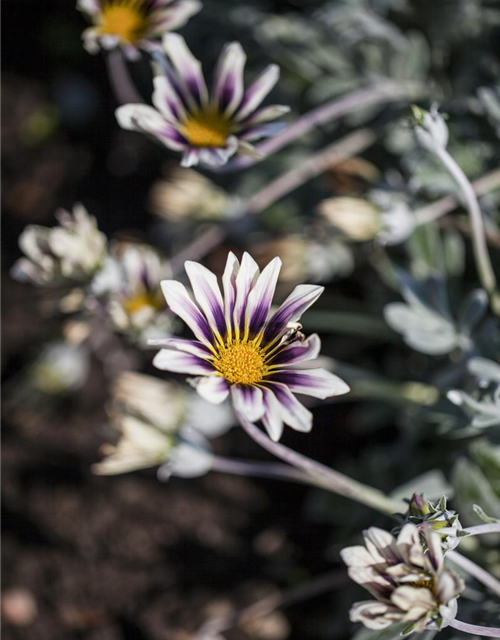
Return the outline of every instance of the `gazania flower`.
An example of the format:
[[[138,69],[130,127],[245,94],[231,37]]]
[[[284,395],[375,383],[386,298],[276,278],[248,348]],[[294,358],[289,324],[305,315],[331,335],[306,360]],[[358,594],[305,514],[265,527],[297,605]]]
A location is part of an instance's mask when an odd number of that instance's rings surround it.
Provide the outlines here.
[[[69,281],[83,283],[90,281],[93,275],[102,267],[107,251],[107,239],[98,229],[95,217],[89,215],[85,208],[80,204],[74,206],[72,214],[62,209],[55,214],[60,224],[52,228],[35,225],[28,225],[19,238],[19,245],[25,256],[19,259],[13,267],[12,274],[16,279],[40,285],[55,285]]]
[[[117,109],[116,114],[120,126],[154,136],[169,148],[183,153],[181,164],[187,167],[201,163],[212,166],[224,165],[235,152],[255,154],[256,150],[250,143],[255,140],[273,135],[282,130],[285,124],[270,122],[289,111],[289,107],[278,105],[258,108],[263,100],[277,82],[280,69],[275,65],[270,65],[245,92],[243,82],[243,75],[246,56],[240,44],[235,42],[226,47],[219,59],[211,93],[207,89],[199,61],[194,58],[182,37],[177,34],[167,34],[164,38],[164,47],[172,66],[165,60],[163,65],[165,74],[156,75],[152,100],[155,108],[146,105],[134,104],[125,105]]]
[[[347,392],[349,388],[341,379],[322,369],[305,367],[319,354],[320,340],[316,334],[306,339],[299,331],[298,319],[321,295],[324,287],[309,285],[299,285],[268,320],[269,313],[281,265],[279,257],[272,260],[262,272],[249,254],[245,253],[241,262],[230,252],[223,276],[223,294],[220,289],[215,275],[204,267],[194,262],[186,262],[186,270],[192,286],[195,303],[180,282],[168,280],[161,283],[169,308],[186,322],[195,335],[196,340],[168,339],[153,342],[164,347],[155,357],[154,364],[160,369],[197,376],[190,381],[203,398],[218,404],[230,396],[236,412],[252,422],[261,420],[274,440],[279,440],[285,423],[297,430],[307,432],[312,428],[312,415],[292,394],[299,393],[322,399]]]
[[[425,553],[418,527],[412,524],[405,524],[397,538],[383,530],[373,527],[364,532],[365,546],[354,546],[342,550],[341,557],[349,568],[348,573],[351,578],[370,592],[377,600],[359,602],[353,605],[350,614],[352,622],[361,622],[369,629],[383,629],[395,623],[408,623],[403,632],[421,631],[426,627],[443,628],[456,617],[457,598],[464,588],[464,583],[456,573],[444,567],[444,558],[440,535],[430,530],[425,533]]]
[[[106,458],[93,466],[93,471],[100,475],[113,475],[151,467],[160,466],[159,475],[164,480],[170,475],[193,477],[207,473],[212,467],[213,460],[209,440],[226,432],[233,425],[233,416],[228,406],[214,407],[192,392],[188,392],[176,384],[160,380],[144,374],[125,372],[118,377],[112,388],[112,401],[109,412],[112,423],[120,438],[115,445],[106,444],[101,448]]]
[[[170,273],[169,267],[149,245],[139,245],[121,242],[115,242],[110,245],[110,253],[102,270],[97,274],[92,283],[91,288],[93,294],[104,301],[110,317],[117,330],[144,341],[149,338],[156,337],[169,328],[170,320],[159,284],[160,280]]]
[[[138,56],[138,49],[150,49],[154,47],[153,41],[167,32],[181,27],[195,14],[201,9],[201,3],[197,0],[78,0],[77,8],[89,17],[94,25],[83,32],[84,46],[89,53],[95,53],[101,48],[110,50],[120,45],[130,59]]]

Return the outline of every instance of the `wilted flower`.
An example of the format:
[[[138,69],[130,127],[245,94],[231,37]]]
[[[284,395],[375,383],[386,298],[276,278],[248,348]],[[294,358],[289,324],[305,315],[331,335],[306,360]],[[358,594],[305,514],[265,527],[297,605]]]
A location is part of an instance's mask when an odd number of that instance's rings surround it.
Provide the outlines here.
[[[121,242],[111,244],[109,255],[101,272],[97,274],[92,283],[91,290],[96,297],[103,299],[112,322],[119,331],[146,340],[169,328],[170,321],[160,287],[159,281],[170,273],[168,266],[150,246]]]
[[[311,285],[298,285],[271,318],[267,320],[281,265],[280,259],[276,258],[260,273],[258,266],[248,253],[244,253],[241,265],[233,253],[229,253],[223,277],[223,296],[220,290],[216,276],[202,265],[187,261],[185,266],[193,289],[195,304],[182,284],[173,280],[161,282],[169,308],[187,323],[197,340],[168,339],[151,342],[163,347],[154,360],[155,366],[164,370],[197,376],[190,381],[201,396],[214,403],[220,403],[230,395],[236,412],[252,422],[262,420],[272,438],[277,441],[282,434],[284,423],[299,431],[309,431],[312,426],[312,415],[296,398],[292,392],[324,398],[345,393],[350,389],[341,379],[323,369],[303,368],[307,362],[317,357],[320,349],[320,338],[315,334],[306,339],[299,331],[298,319],[321,295],[323,287]]]
[[[201,3],[197,0],[78,0],[77,8],[83,12],[94,24],[83,32],[84,46],[89,53],[96,53],[101,47],[108,50],[120,46],[129,58],[137,58],[139,49],[151,49],[155,47],[154,40],[160,37],[167,32],[180,28],[195,14],[201,9]]]
[[[60,210],[55,214],[61,225],[51,228],[35,225],[28,225],[19,238],[19,245],[26,257],[20,258],[13,267],[12,276],[21,281],[28,281],[40,285],[58,284],[65,280],[80,282],[89,281],[102,266],[106,253],[106,237],[98,230],[96,220],[82,205],[75,205],[72,214],[64,210]]]
[[[229,197],[225,190],[219,187],[210,180],[193,170],[177,166],[172,172],[168,179],[159,181],[153,186],[150,197],[152,209],[155,214],[173,221],[182,220],[191,218],[198,219],[211,219],[223,217],[227,210]]]
[[[102,452],[106,455],[105,459],[93,467],[94,472],[101,475],[112,475],[162,465],[159,473],[163,479],[170,475],[192,477],[204,474],[211,468],[213,457],[211,453],[208,438],[224,434],[232,425],[232,415],[228,406],[214,407],[192,392],[187,391],[178,385],[138,373],[126,372],[117,379],[112,389],[112,402],[109,412],[113,425],[121,435],[117,445],[103,445]],[[205,429],[207,422],[211,427]]]
[[[440,536],[442,544],[444,550],[451,550],[457,547],[460,541],[462,526],[458,518],[458,514],[454,511],[447,509],[447,498],[444,496],[435,503],[425,499],[422,495],[416,493],[412,496],[405,519],[405,521],[413,524],[424,534],[430,529]]]
[[[341,557],[349,568],[348,573],[351,578],[370,592],[378,600],[358,602],[351,607],[350,615],[352,622],[361,622],[370,629],[383,629],[395,623],[408,623],[403,633],[419,632],[429,625],[440,629],[446,626],[455,618],[457,606],[456,599],[464,588],[464,583],[456,573],[444,567],[444,559],[440,536],[432,531],[425,531],[426,551],[424,551],[419,530],[414,524],[405,524],[397,538],[383,530],[373,527],[364,532],[365,546],[354,546],[342,550]]]
[[[118,122],[123,128],[139,131],[154,136],[169,148],[183,153],[181,165],[187,167],[200,163],[211,166],[222,166],[237,152],[255,154],[256,150],[250,143],[255,140],[276,134],[284,127],[283,123],[269,122],[289,111],[288,107],[276,105],[258,109],[259,105],[277,82],[280,69],[275,65],[270,65],[245,92],[243,82],[243,74],[246,57],[241,45],[235,42],[228,45],[220,56],[216,71],[211,95],[209,95],[199,61],[195,59],[181,36],[177,34],[167,34],[164,38],[164,48],[173,66],[165,60],[163,64],[164,72],[155,76],[152,101],[156,108],[140,104],[130,104],[119,107],[116,112]]]

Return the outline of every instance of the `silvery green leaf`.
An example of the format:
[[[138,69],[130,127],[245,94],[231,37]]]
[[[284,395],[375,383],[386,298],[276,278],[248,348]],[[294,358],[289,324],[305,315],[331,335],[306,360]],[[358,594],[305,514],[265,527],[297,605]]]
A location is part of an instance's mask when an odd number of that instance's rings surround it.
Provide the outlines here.
[[[457,231],[453,230],[449,230],[444,233],[443,242],[444,262],[446,273],[451,277],[455,277],[462,276],[465,266],[465,244],[463,236]]]
[[[430,500],[434,500],[439,498],[444,495],[452,498],[454,493],[453,487],[446,479],[442,471],[438,469],[434,469],[418,476],[410,481],[405,483],[394,490],[389,494],[392,498],[401,500],[409,497],[416,493],[423,494]]]
[[[477,357],[470,360],[468,364],[468,369],[479,381],[500,383],[500,364],[488,359],[480,357]]]
[[[447,393],[448,400],[458,406],[462,406],[470,415],[470,426],[478,429],[482,429],[498,425],[500,425],[500,384],[497,389],[491,394],[486,394],[480,399],[476,399],[464,391],[458,390],[452,390]]]
[[[392,625],[386,629],[382,630],[373,630],[365,628],[361,628],[352,638],[352,640],[395,640],[400,637],[407,624],[408,623],[398,623]],[[417,634],[414,638],[420,637],[421,634]]]
[[[482,508],[478,505],[474,504],[472,508],[473,508],[474,512],[482,521],[488,524],[493,524],[500,523],[500,519],[491,517],[486,514]]]
[[[462,332],[467,335],[470,335],[475,327],[485,315],[488,307],[488,297],[485,291],[481,289],[476,289],[469,294],[460,309],[458,320],[458,324]]]
[[[500,137],[500,86],[495,87],[482,87],[478,89],[477,94],[482,107],[492,124],[495,128],[498,136]]]
[[[466,458],[462,458],[455,463],[452,471],[451,478],[456,491],[454,503],[458,508],[463,526],[475,525],[477,522],[477,515],[472,505],[480,505],[481,508],[492,517],[496,518],[500,518],[500,500],[494,491],[490,483],[480,468],[475,464]],[[498,540],[500,536],[494,535],[488,535],[493,540]]]

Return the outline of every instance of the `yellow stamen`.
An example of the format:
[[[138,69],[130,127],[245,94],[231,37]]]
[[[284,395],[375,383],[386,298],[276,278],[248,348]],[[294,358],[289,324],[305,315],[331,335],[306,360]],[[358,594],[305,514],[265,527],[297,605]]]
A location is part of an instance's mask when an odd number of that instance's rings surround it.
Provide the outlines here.
[[[127,314],[132,315],[146,308],[151,308],[157,311],[161,311],[165,306],[161,293],[149,291],[142,291],[134,295],[124,302],[123,307]]]
[[[138,41],[147,26],[147,22],[143,0],[111,0],[103,5],[99,30],[101,34],[118,36],[123,43],[130,44]]]
[[[268,372],[268,368],[265,363],[265,358],[260,348],[256,347],[252,342],[244,342],[242,343],[228,344],[223,347],[219,348],[218,354],[214,361],[214,366],[227,381],[232,384],[255,384],[261,382],[263,378]]]
[[[189,115],[182,126],[181,132],[192,146],[197,147],[222,147],[231,133],[233,129],[231,122],[222,114],[215,109],[208,108]]]

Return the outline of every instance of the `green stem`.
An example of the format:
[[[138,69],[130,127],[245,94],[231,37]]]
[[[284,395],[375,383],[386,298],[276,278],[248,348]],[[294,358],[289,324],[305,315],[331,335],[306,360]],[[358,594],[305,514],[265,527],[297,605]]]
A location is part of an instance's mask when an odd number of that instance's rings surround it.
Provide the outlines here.
[[[437,147],[435,151],[436,155],[456,182],[463,196],[469,214],[471,226],[474,254],[479,277],[482,285],[490,296],[493,311],[500,316],[500,296],[498,290],[495,276],[488,251],[483,220],[477,197],[471,184],[463,171],[444,147]]]

